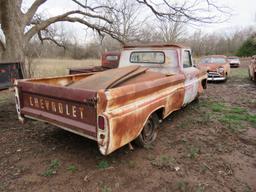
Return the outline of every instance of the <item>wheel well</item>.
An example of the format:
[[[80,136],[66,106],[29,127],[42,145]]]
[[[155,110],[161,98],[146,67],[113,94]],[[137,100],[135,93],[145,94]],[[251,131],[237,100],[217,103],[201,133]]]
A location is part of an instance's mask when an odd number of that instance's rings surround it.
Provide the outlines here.
[[[159,120],[163,119],[164,115],[164,107],[157,109],[156,111],[152,113],[152,114],[156,113],[154,114],[158,114],[157,115],[159,119]]]

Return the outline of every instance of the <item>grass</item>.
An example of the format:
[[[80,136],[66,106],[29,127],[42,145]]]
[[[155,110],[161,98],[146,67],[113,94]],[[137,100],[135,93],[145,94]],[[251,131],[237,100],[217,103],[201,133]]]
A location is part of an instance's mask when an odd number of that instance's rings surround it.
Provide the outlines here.
[[[57,173],[57,169],[59,168],[60,164],[59,160],[55,159],[56,160],[52,160],[49,166],[46,171],[42,174],[43,176],[48,177],[53,175]]]
[[[100,60],[96,60],[92,59],[84,60],[64,59],[35,59],[32,64],[33,65],[33,69],[32,69],[34,72],[33,77],[45,77],[56,76],[67,75],[68,73],[68,68],[72,68],[89,67],[93,66],[100,65]]]
[[[187,116],[185,120],[179,121],[176,127],[180,129],[188,129],[192,127],[190,126],[196,127],[204,125],[210,125],[213,123],[220,123],[228,129],[232,131],[233,132],[242,131],[246,126],[247,128],[246,124],[250,124],[254,127],[256,127],[256,115],[254,114],[250,114],[246,108],[244,108],[237,106],[231,106],[230,104],[208,100],[202,99],[199,103],[194,106],[189,108],[189,113],[193,114],[197,114],[196,116],[192,115]]]
[[[225,105],[221,103],[212,103],[210,106],[211,110],[215,112],[220,112],[224,110],[225,109]]]
[[[98,169],[105,169],[109,167],[110,167],[110,165],[108,161],[104,160],[103,160],[99,162],[97,166]]]
[[[251,123],[255,128],[256,126],[256,115],[250,114],[247,109],[235,106],[235,107],[229,105],[224,103],[216,102],[208,102],[208,108],[210,108],[212,112],[211,117],[216,119],[223,124],[229,129],[233,131],[238,131],[242,130],[245,126],[243,125],[246,123]]]
[[[12,94],[14,94],[9,91],[3,91],[1,92],[0,93],[0,105],[3,104],[5,104],[8,99],[8,98],[12,97]]]
[[[248,69],[246,68],[233,68],[231,69],[231,73],[230,77],[235,79],[236,78],[243,79],[247,78],[245,79],[249,79],[248,73]]]

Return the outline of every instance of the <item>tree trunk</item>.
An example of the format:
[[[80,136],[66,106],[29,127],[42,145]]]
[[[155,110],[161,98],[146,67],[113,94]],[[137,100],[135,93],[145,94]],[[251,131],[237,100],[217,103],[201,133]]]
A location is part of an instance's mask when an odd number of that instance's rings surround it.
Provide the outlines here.
[[[24,33],[25,25],[23,19],[23,14],[20,9],[21,4],[21,0],[14,0],[8,1],[4,0],[0,0],[0,7],[1,27],[3,31],[5,38],[5,47],[2,53],[2,60],[7,61],[14,61],[23,62],[24,64],[25,59],[25,55],[24,48],[25,50]]]

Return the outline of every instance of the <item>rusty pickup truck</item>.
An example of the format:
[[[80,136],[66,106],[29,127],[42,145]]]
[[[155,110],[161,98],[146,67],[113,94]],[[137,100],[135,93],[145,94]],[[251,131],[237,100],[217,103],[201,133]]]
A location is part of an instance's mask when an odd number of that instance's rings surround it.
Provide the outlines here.
[[[19,120],[23,122],[27,119],[34,119],[47,122],[69,131],[83,136],[96,141],[100,151],[103,155],[107,155],[121,147],[134,141],[140,146],[144,146],[150,144],[156,139],[159,123],[171,113],[190,103],[200,95],[207,84],[207,72],[194,67],[190,49],[181,45],[165,44],[152,44],[150,45],[127,45],[123,47],[119,64],[119,68],[109,70],[102,72],[81,74],[47,78],[19,80],[16,83],[15,93],[16,99],[16,106]]]
[[[117,51],[110,51],[102,54],[101,59],[101,66],[88,67],[84,68],[69,68],[69,74],[77,74],[86,73],[97,72],[104,71],[110,69],[117,68],[119,63],[121,53]]]

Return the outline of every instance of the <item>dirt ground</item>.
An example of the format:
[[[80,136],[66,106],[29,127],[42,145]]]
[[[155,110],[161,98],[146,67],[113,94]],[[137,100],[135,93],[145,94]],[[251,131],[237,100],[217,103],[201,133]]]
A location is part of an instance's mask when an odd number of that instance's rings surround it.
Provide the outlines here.
[[[207,89],[198,102],[193,103],[165,119],[161,125],[157,139],[154,144],[143,149],[137,147],[132,151],[126,146],[106,157],[99,153],[96,143],[48,124],[35,121],[29,121],[23,125],[18,122],[14,104],[13,93],[6,91],[0,92],[0,191],[21,192],[47,191],[78,192],[88,191],[111,192],[151,191],[156,192],[202,192],[206,191],[215,192],[224,191],[251,192],[256,191],[256,84],[248,80],[247,67],[243,67],[236,69],[232,69],[232,75],[226,83],[210,83]]]

